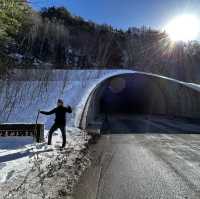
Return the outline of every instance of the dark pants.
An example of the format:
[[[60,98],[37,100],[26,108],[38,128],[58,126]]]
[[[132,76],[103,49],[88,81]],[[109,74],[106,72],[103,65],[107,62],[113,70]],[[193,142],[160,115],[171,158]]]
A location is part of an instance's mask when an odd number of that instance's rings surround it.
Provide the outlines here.
[[[48,145],[51,145],[52,136],[54,132],[55,131],[59,128],[61,130],[63,141],[62,147],[65,147],[66,143],[66,134],[65,125],[58,124],[54,123],[49,132],[48,137]]]

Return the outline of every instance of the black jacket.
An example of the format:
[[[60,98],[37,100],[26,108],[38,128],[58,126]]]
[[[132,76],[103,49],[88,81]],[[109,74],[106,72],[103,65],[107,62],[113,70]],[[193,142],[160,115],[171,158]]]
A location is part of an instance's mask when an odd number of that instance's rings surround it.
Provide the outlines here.
[[[70,106],[66,107],[62,106],[59,106],[57,107],[52,110],[48,112],[44,111],[40,111],[40,113],[47,115],[55,114],[55,123],[59,125],[66,125],[66,113],[72,113],[72,110]]]

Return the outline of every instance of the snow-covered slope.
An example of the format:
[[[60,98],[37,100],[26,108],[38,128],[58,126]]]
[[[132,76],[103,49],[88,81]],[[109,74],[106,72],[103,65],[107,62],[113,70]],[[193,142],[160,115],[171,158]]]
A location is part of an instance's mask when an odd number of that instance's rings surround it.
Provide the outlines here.
[[[1,96],[0,97],[0,122],[19,123],[33,123],[35,122],[38,109],[49,110],[55,107],[58,98],[63,98],[66,104],[72,105],[73,110],[73,114],[68,116],[68,126],[74,126],[74,118],[80,103],[87,94],[92,87],[94,85],[98,83],[98,80],[113,74],[120,73],[121,70],[99,71],[88,70],[86,71],[79,70],[63,71],[51,71],[53,72],[38,70],[40,71],[29,71],[17,70],[13,72],[12,77],[6,81],[2,81],[0,85]],[[48,117],[40,115],[39,122],[45,123],[45,124],[48,129],[51,122],[52,124],[53,117]]]
[[[77,181],[83,171],[89,163],[89,158],[85,150],[85,144],[87,144],[89,137],[83,137],[81,134],[79,129],[71,128],[67,128],[67,143],[66,148],[62,151],[58,150],[54,145],[61,145],[62,140],[60,133],[55,133],[53,139],[53,146],[47,146],[45,143],[37,144],[32,143],[32,139],[29,137],[20,137],[16,138],[12,137],[4,138],[0,138],[0,199],[13,199],[30,198],[34,199],[61,198],[60,193],[61,191],[64,195],[71,193],[74,185]]]

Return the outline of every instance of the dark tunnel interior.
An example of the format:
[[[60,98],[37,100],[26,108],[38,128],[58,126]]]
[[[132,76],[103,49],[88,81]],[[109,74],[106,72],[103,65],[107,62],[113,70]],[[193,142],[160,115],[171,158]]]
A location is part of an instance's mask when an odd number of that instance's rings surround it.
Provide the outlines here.
[[[132,77],[121,78],[115,79],[110,81],[105,87],[100,98],[100,113],[115,114],[117,113],[122,114],[151,114],[152,107],[153,103],[152,95],[154,92],[158,92],[159,91],[155,91],[155,84],[153,88],[153,86],[147,78],[141,78],[141,75],[140,77],[130,78]]]

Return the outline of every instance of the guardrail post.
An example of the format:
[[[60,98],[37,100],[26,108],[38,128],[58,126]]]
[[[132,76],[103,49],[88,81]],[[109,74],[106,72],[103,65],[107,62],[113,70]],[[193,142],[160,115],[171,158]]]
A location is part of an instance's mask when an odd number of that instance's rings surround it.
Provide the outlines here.
[[[37,124],[36,129],[35,135],[36,134],[35,136],[34,134],[34,141],[39,143],[44,142],[44,124]]]

